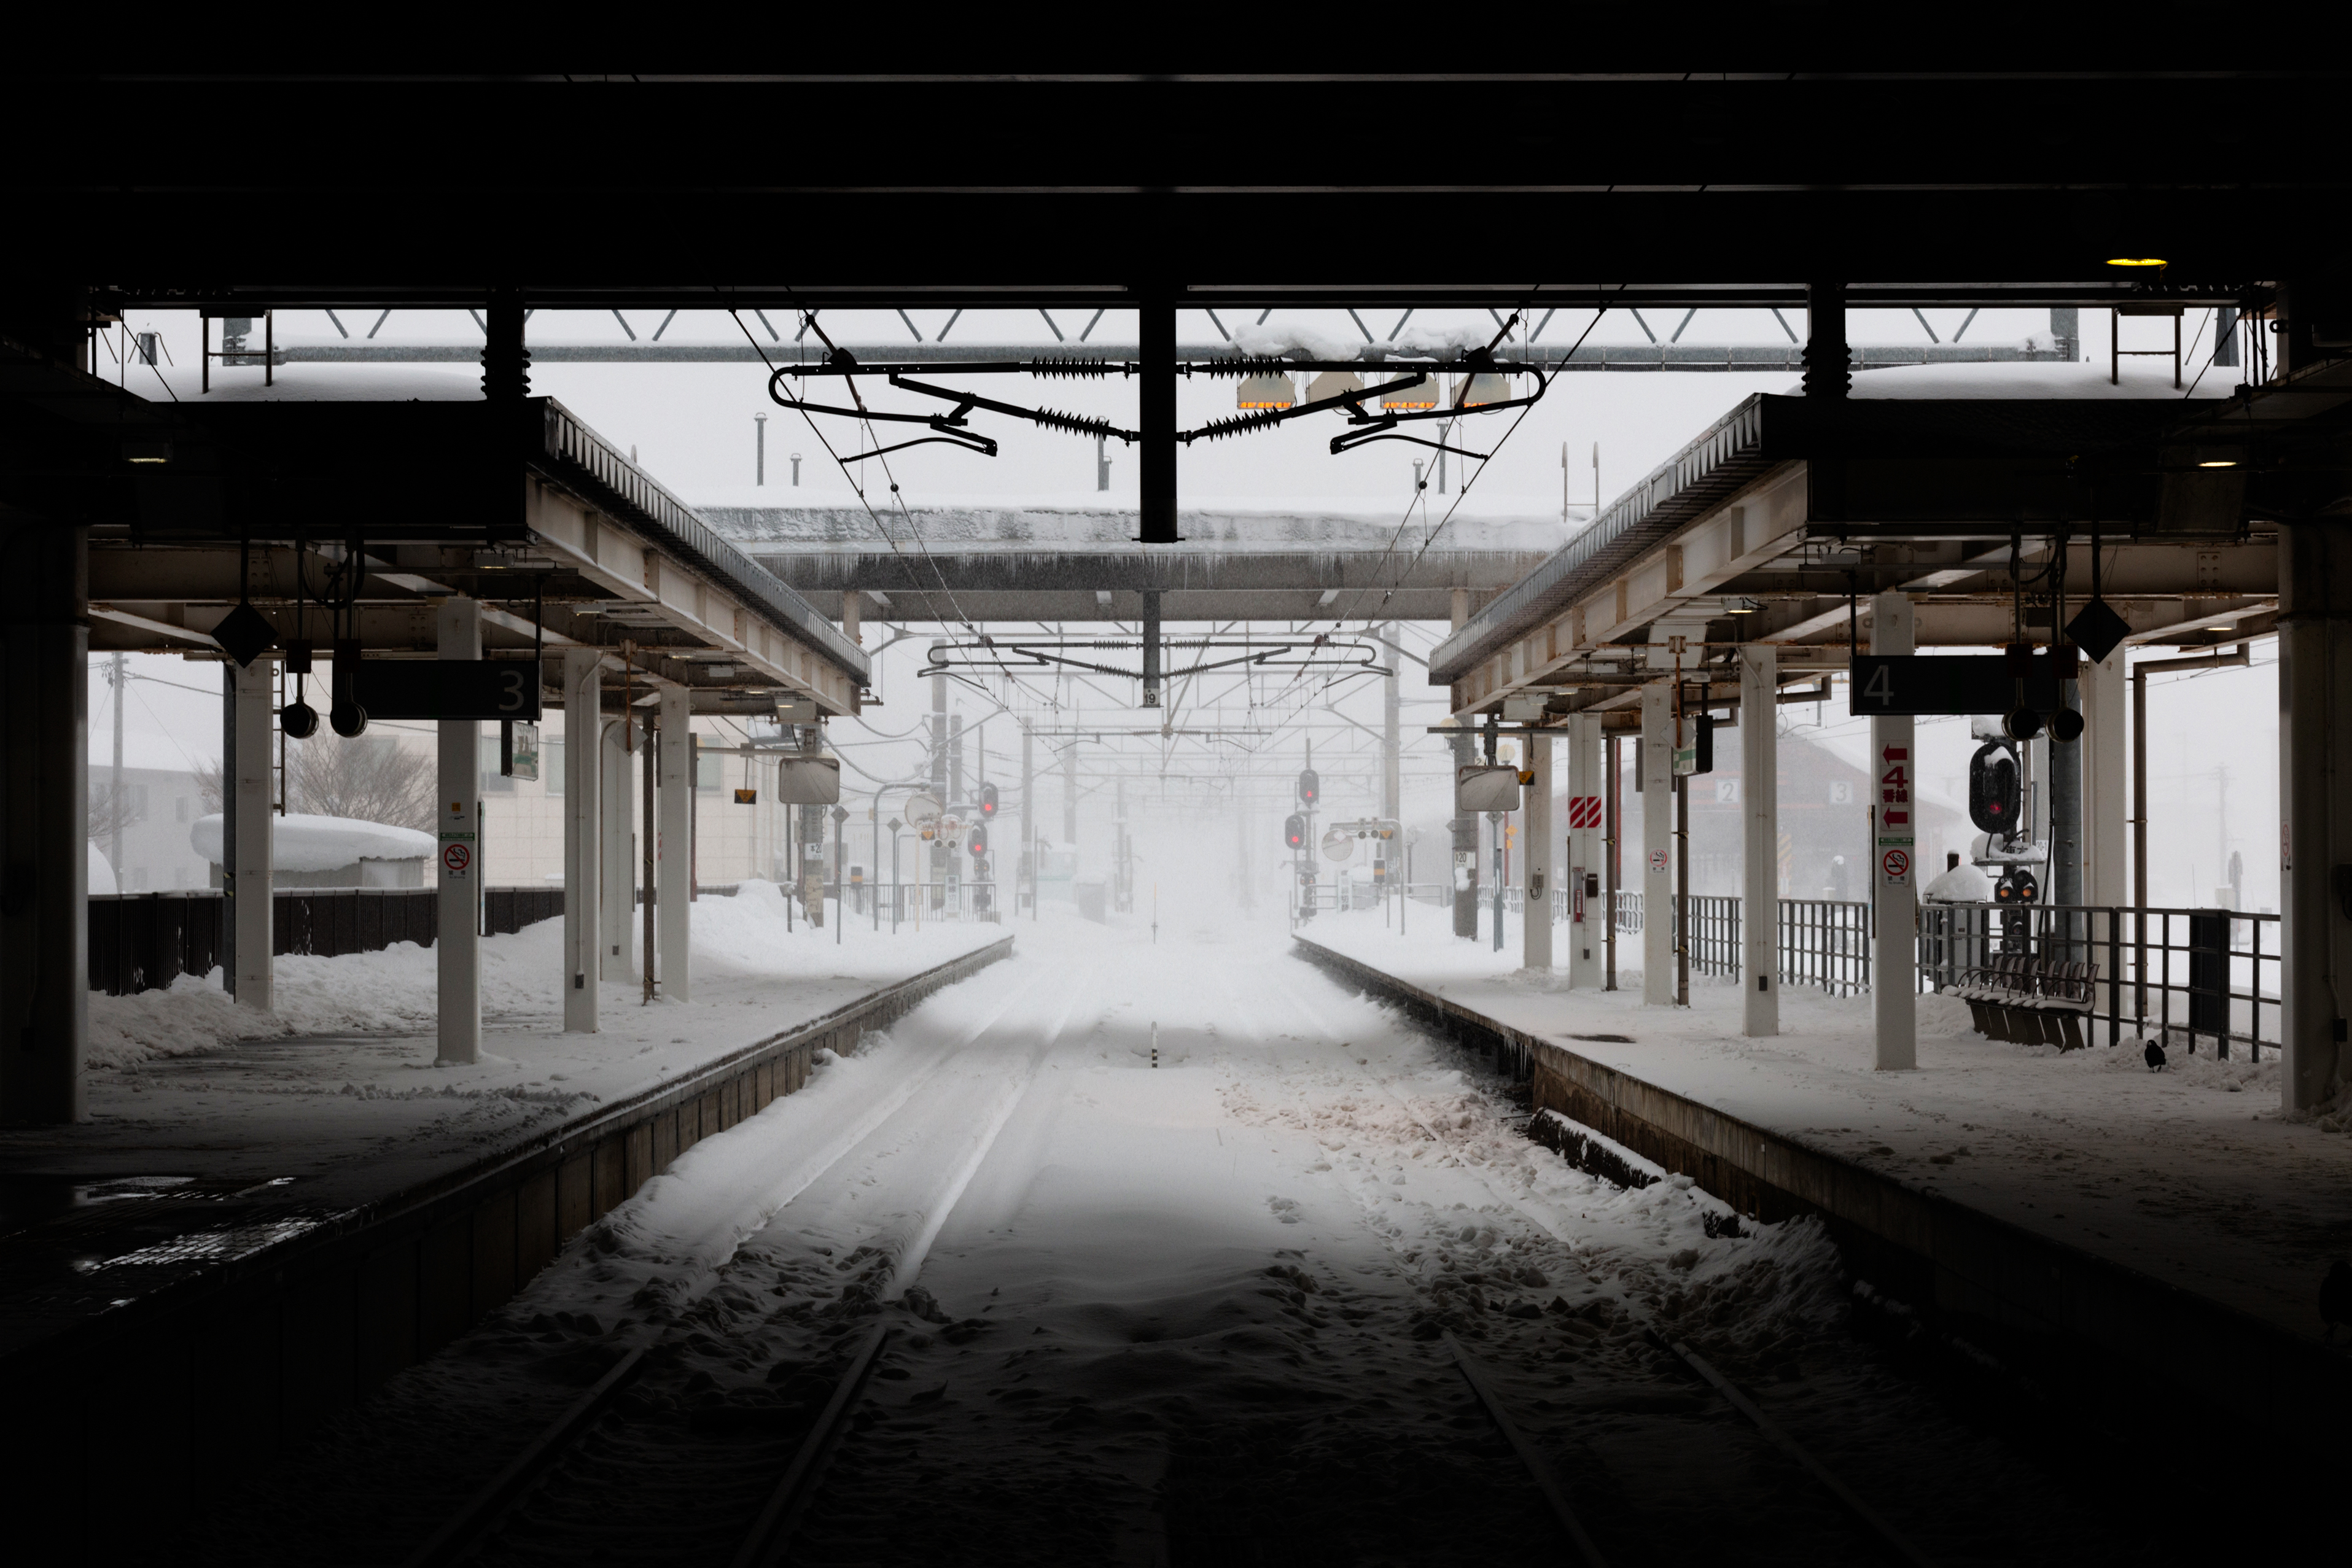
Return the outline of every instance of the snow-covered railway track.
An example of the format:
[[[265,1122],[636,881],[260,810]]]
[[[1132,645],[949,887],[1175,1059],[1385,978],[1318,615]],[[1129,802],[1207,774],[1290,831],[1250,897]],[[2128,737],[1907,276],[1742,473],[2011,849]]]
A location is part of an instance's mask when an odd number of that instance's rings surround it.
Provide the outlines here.
[[[1924,1566],[1929,1559],[1830,1468],[1776,1423],[1731,1381],[1679,1338],[1622,1282],[1596,1275],[1564,1215],[1496,1179],[1490,1162],[1419,1108],[1397,1076],[1373,1067],[1328,1026],[1327,1009],[1318,1009],[1287,983],[1276,982],[1273,994],[1301,1019],[1306,1035],[1325,1048],[1332,1070],[1370,1086],[1397,1108],[1465,1179],[1492,1198],[1495,1208],[1514,1210],[1557,1247],[1561,1260],[1582,1275],[1593,1293],[1584,1308],[1607,1301],[1619,1324],[1618,1335],[1580,1349],[1580,1368],[1614,1377],[1638,1401],[1654,1393],[1661,1359],[1671,1356],[1725,1402],[1704,1412],[1711,1427],[1741,1429],[1735,1414],[1753,1436],[1745,1451],[1723,1452],[1724,1494],[1736,1494],[1744,1485],[1739,1472],[1755,1472],[1758,1447],[1769,1448],[1810,1480],[1821,1502],[1832,1503],[1849,1520],[1859,1561],[1887,1560]],[[1482,1406],[1516,1452],[1535,1488],[1543,1495],[1579,1560],[1597,1566],[1605,1561],[1538,1445],[1523,1433],[1489,1373],[1465,1349],[1449,1325],[1440,1335]],[[1797,1561],[1837,1562],[1809,1528]],[[1372,1210],[1366,1213],[1370,1227],[1408,1267],[1413,1262]],[[1265,1028],[1227,984],[1226,999],[1256,1030]],[[1423,1327],[1435,1328],[1444,1318],[1429,1318]],[[1677,1421],[1703,1412],[1681,1410]],[[1601,1479],[1587,1474],[1587,1490]],[[1349,1187],[1360,1208],[1362,1194]],[[1595,1366],[1595,1353],[1608,1360]]]
[[[1042,974],[959,1040],[955,1048],[827,1148],[768,1219],[690,1296],[680,1323],[651,1345],[631,1350],[409,1560],[412,1568],[446,1563],[623,1563],[761,1564],[779,1562],[802,1527],[826,1466],[885,1351],[884,1304],[904,1295],[948,1218],[1091,988],[1069,987],[1050,1026],[1007,1015],[1048,988]],[[765,1382],[717,1396],[713,1365],[748,1371],[768,1362]]]

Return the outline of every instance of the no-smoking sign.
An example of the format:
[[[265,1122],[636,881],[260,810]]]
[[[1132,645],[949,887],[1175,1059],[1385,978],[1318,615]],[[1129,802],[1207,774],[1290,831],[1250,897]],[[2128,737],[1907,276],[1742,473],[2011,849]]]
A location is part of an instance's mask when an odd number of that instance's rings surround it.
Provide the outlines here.
[[[1648,860],[1649,869],[1653,873],[1663,874],[1667,871],[1669,862],[1669,852],[1664,849],[1654,849],[1649,852]]]
[[[1911,862],[1909,852],[1900,849],[1891,849],[1885,852],[1882,857],[1882,869],[1887,882],[1897,883],[1908,882]]]
[[[462,875],[466,873],[470,864],[471,852],[467,844],[460,842],[450,842],[443,848],[441,858],[446,870],[451,875]]]

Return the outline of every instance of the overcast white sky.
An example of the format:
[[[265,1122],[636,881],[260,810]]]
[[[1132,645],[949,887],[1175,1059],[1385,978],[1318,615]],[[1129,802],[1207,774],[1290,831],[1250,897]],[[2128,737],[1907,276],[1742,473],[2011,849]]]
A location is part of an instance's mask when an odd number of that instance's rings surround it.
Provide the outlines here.
[[[756,363],[613,365],[540,361],[532,390],[561,400],[688,501],[853,500],[849,482],[801,416],[767,401],[767,371]],[[2276,719],[2274,644],[2262,643],[2252,670],[2157,678],[2151,689],[2152,889],[2160,904],[2209,897],[2231,848],[2244,852],[2249,905],[2276,904]],[[1464,444],[1496,455],[1475,481],[1480,507],[1557,517],[1565,498],[1590,506],[1597,444],[1601,497],[1610,500],[1748,395],[1794,390],[1790,373],[1626,372],[1566,374],[1513,431],[1509,413],[1466,422]],[[1379,725],[1378,682],[1356,679],[1326,693],[1319,676],[1258,685],[1256,716],[1231,683],[1204,682],[1186,697],[1196,704],[1229,688],[1218,723],[1260,735],[1112,743],[1156,789],[1163,760],[1172,779],[1166,823],[1229,821],[1234,785],[1205,782],[1249,750],[1251,835],[1272,841],[1307,740],[1333,763],[1332,810],[1370,810],[1373,801],[1341,800],[1342,779],[1370,776],[1361,725]],[[1338,504],[1403,517],[1424,449],[1388,442],[1335,457],[1327,449],[1339,422],[1317,417],[1237,440],[1200,443],[1181,452],[1179,484],[1191,501]],[[1017,497],[1086,501],[1096,495],[1095,443],[983,413],[977,422],[1002,444],[994,460],[933,445],[895,456],[875,496],[885,502],[892,478],[913,506]],[[218,754],[217,666],[141,656],[124,716],[131,765],[171,766]],[[466,365],[352,366],[293,363],[278,369],[274,396],[465,398],[478,395],[478,370]],[[894,778],[908,769],[914,742],[882,742],[909,728],[928,698],[914,673],[929,632],[882,655],[883,710],[835,729],[851,759]],[[466,312],[343,313],[343,339],[323,312],[288,312],[276,328],[281,345],[362,342],[478,344],[480,332]],[[1049,698],[1087,724],[1145,724],[1116,683],[1055,686],[989,678],[990,693],[957,687],[961,710],[975,723],[1005,704],[1050,724]],[[1444,711],[1418,664],[1406,665],[1409,816],[1433,822],[1446,814],[1443,747],[1421,731]],[[162,374],[133,365],[125,380],[146,395],[199,398],[194,317],[160,312],[130,324],[161,332],[172,363]],[[992,394],[1133,422],[1132,384],[994,378]],[[948,312],[917,311],[910,326],[889,312],[842,312],[823,319],[838,341],[883,346],[937,337]],[[1855,343],[1926,343],[1929,328],[1948,341],[1967,312],[1857,312],[1849,328]],[[1682,344],[1787,342],[1769,311],[1703,311],[1683,330]],[[1959,796],[1971,745],[1964,721],[1922,725],[1923,778]],[[2084,311],[2084,365],[2018,368],[2057,390],[2105,392],[2107,317]],[[969,313],[955,323],[950,343],[1055,345],[1034,313]],[[540,343],[626,340],[611,314],[544,312],[530,327]],[[683,312],[662,331],[664,342],[741,342],[743,330],[724,311]],[[1234,382],[1200,380],[1180,384],[1179,418],[1191,426],[1234,412]],[[2047,311],[1986,311],[1962,340],[2019,342],[2048,329]],[[1362,339],[1344,312],[1294,312],[1268,322],[1343,343]],[[110,693],[93,668],[91,759],[110,758]],[[1013,725],[1000,717],[989,737],[990,773],[1006,779],[1018,770]],[[1643,325],[1615,310],[1592,329],[1590,343],[1642,344]],[[1416,329],[1492,330],[1484,311],[1422,312]],[[1572,343],[1594,319],[1590,309],[1562,305],[1541,342]],[[1132,505],[1138,467],[1130,451],[1110,445],[1112,497]],[[262,396],[257,370],[215,371],[215,398]],[[2126,371],[2142,395],[2168,394],[2169,366],[2141,359]],[[779,361],[793,355],[793,320],[770,311],[780,344],[754,317],[743,319]],[[752,487],[755,414],[767,413],[767,495]],[[2188,320],[2192,380],[2210,358],[2210,319]],[[861,384],[878,406],[929,409],[928,402],[868,381]],[[1827,739],[1859,747],[1863,727],[1831,705]],[[1095,328],[1094,341],[1132,341],[1132,321],[1112,313]],[[1188,312],[1179,329],[1185,342],[1217,340],[1205,313]],[[2238,372],[2205,370],[2200,395],[2225,393]],[[1679,312],[1650,313],[1646,326],[1663,340],[1682,324]],[[627,325],[643,340],[664,325],[658,313],[635,312]],[[1073,352],[1087,312],[1055,314]],[[855,451],[858,437],[845,421],[825,422],[835,444]],[[1059,788],[1043,793],[1052,833],[1059,836]],[[1461,485],[1459,460],[1448,463],[1448,491]],[[1366,320],[1385,334],[1394,312]],[[1423,652],[1435,627],[1408,640]]]

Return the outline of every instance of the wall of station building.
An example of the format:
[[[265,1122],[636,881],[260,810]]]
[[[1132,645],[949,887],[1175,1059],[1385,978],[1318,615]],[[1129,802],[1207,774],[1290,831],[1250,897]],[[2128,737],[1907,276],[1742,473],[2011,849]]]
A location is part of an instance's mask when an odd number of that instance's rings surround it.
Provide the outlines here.
[[[565,754],[569,739],[562,713],[550,708],[542,723],[537,780],[500,775],[499,727],[484,725],[480,794],[483,810],[482,864],[485,886],[560,886],[563,876]],[[701,756],[695,806],[697,879],[703,883],[731,884],[751,878],[783,881],[789,810],[775,801],[774,765],[752,758],[749,784],[757,793],[756,804],[738,805],[734,790],[746,786],[745,758],[713,751]],[[640,863],[635,836],[642,831],[642,755],[641,751],[630,758],[631,789],[625,810],[632,829],[633,866]],[[436,747],[431,726],[371,727],[397,736],[401,745],[430,759]],[[704,718],[694,725],[703,746],[735,747],[742,738],[720,721]]]

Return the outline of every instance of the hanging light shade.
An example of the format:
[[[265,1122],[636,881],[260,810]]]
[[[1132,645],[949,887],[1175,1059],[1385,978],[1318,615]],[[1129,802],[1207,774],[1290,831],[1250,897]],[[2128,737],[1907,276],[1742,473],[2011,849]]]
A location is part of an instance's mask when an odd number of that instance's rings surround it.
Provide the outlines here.
[[[1380,404],[1385,412],[1419,412],[1435,408],[1440,401],[1443,378],[1433,371],[1421,384],[1385,393]]]
[[[1514,394],[1509,377],[1496,373],[1479,373],[1472,375],[1462,406],[1471,408],[1508,401]]]
[[[1260,372],[1246,376],[1241,383],[1237,396],[1237,408],[1245,411],[1291,409],[1297,402],[1295,385],[1287,373]]]
[[[1307,388],[1307,400],[1311,402],[1363,392],[1365,383],[1354,371],[1326,371],[1314,378]]]

